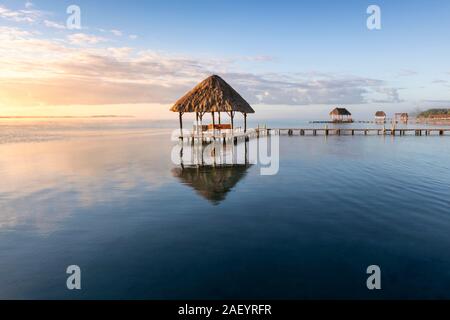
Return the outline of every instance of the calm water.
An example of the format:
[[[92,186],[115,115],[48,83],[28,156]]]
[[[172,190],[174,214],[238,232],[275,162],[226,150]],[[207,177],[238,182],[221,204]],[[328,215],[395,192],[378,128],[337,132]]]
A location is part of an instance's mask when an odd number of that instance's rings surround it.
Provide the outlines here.
[[[0,298],[114,299],[265,298],[450,298],[450,137],[283,137],[280,141],[280,172],[274,176],[261,176],[258,165],[211,170],[182,170],[171,162],[170,131],[162,124],[135,122],[104,123],[68,121],[63,123],[31,123],[1,122],[0,128]],[[381,265],[383,291],[369,292],[366,288],[366,267],[373,264]],[[74,292],[66,290],[66,267],[74,263],[82,268],[82,291]]]

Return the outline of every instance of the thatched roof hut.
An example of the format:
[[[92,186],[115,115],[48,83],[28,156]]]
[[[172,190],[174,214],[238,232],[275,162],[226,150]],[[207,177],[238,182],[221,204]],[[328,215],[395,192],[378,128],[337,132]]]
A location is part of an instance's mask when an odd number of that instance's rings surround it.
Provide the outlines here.
[[[198,167],[200,168],[194,167],[174,168],[172,171],[173,176],[179,178],[182,183],[191,187],[199,194],[215,205],[217,205],[226,198],[227,195],[238,183],[242,179],[246,176],[247,171],[252,165],[232,165],[234,166]]]
[[[331,116],[351,116],[351,113],[345,108],[334,108],[330,113]]]
[[[249,104],[243,99],[239,93],[235,90],[219,76],[213,75],[203,81],[176,102],[170,110],[173,112],[192,113],[230,112],[253,113],[255,112]]]
[[[330,115],[333,121],[336,122],[352,122],[352,117],[351,119],[352,114],[345,108],[334,108],[330,113]]]
[[[386,118],[386,113],[383,111],[378,111],[375,113],[375,117],[380,118]]]
[[[245,99],[227,83],[220,77],[216,75],[212,75],[203,81],[177,101],[170,110],[170,111],[179,113],[180,119],[180,128],[182,128],[182,115],[185,113],[196,113],[197,120],[202,120],[204,113],[212,113],[213,127],[215,124],[215,119],[214,114],[219,113],[219,125],[220,123],[220,113],[227,113],[231,118],[231,127],[234,128],[233,118],[234,119],[235,112],[239,112],[243,114],[245,119],[245,131],[247,114],[255,112]]]
[[[395,116],[396,122],[400,117],[400,121],[407,122],[409,121],[409,114],[407,113],[396,113]]]

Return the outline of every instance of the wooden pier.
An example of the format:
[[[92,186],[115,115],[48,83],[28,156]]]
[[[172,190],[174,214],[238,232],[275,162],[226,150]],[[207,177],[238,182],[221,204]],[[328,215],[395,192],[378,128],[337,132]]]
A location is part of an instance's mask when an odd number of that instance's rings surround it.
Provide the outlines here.
[[[325,136],[350,136],[361,135],[365,136],[374,135],[407,136],[442,136],[450,134],[450,128],[443,129],[435,128],[417,129],[419,128],[397,128],[393,129],[381,128],[366,128],[362,129],[358,128],[314,128],[292,129],[280,128],[282,129],[267,129],[270,130],[275,130],[276,134],[281,135],[286,135],[291,136],[295,135],[304,136],[316,136],[320,135]]]
[[[178,138],[184,143],[189,143],[193,145],[199,143],[205,144],[221,142],[225,144],[231,143],[238,144],[238,142],[247,141],[251,139],[275,135],[284,136],[414,136],[418,137],[423,136],[450,136],[450,128],[401,128],[390,129],[384,128],[258,128],[245,131],[238,130],[223,132],[218,130],[214,132],[210,131],[201,133],[194,132],[184,133]]]

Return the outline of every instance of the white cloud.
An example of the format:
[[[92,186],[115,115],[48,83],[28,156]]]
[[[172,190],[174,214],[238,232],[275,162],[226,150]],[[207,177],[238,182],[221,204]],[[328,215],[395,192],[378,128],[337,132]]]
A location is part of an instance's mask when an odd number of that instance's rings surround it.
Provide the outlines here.
[[[108,40],[96,36],[83,33],[68,35],[68,41],[41,39],[35,34],[15,28],[2,27],[0,31],[0,97],[21,97],[23,103],[40,103],[49,105],[80,104],[157,103],[171,103],[207,76],[216,73],[220,75],[241,93],[249,102],[272,105],[362,104],[374,101],[395,102],[401,101],[397,89],[388,87],[384,81],[370,78],[322,73],[242,73],[236,65],[241,60],[208,59],[173,55],[152,51],[138,51],[128,47],[114,47],[100,48],[95,45]],[[77,45],[76,49],[67,44]]]
[[[34,7],[34,4],[32,2],[28,1],[25,3],[25,8],[29,9]]]
[[[61,29],[66,29],[66,26],[62,24],[60,24],[56,22],[48,20],[44,20],[44,25],[49,28],[53,28],[63,30]]]
[[[139,37],[137,35],[131,34],[133,35],[129,35],[129,37],[131,40],[135,40]]]
[[[396,76],[399,77],[408,77],[418,75],[418,72],[414,70],[408,69],[403,69],[399,71]]]
[[[81,46],[90,45],[94,45],[99,43],[108,41],[107,39],[93,35],[88,34],[84,33],[76,33],[68,36],[67,38],[71,44]]]
[[[33,23],[35,22],[43,16],[43,13],[40,11],[29,8],[29,7],[25,10],[11,10],[2,5],[0,5],[0,18],[11,21],[18,22]]]
[[[123,34],[123,32],[119,30],[114,29],[109,31],[111,32],[111,33],[118,37],[122,36]]]

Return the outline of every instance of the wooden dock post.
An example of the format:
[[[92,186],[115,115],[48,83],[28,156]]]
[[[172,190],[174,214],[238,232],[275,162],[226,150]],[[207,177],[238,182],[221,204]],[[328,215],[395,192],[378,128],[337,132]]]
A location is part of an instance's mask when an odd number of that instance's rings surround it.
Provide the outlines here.
[[[290,128],[288,131],[288,135],[291,136],[293,135],[293,132]]]
[[[444,131],[442,130],[440,130],[439,133],[440,136],[443,136],[444,135]]]
[[[305,130],[301,129],[300,131],[300,135],[303,136],[305,135]]]

